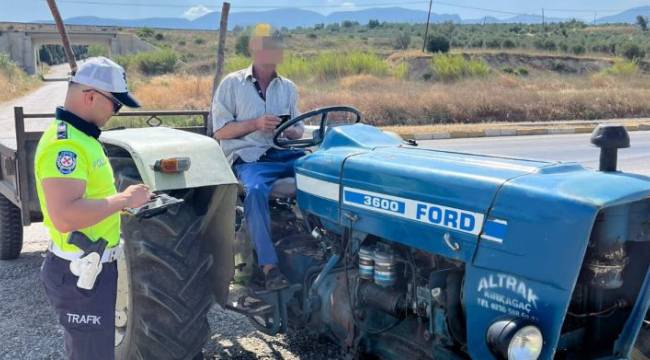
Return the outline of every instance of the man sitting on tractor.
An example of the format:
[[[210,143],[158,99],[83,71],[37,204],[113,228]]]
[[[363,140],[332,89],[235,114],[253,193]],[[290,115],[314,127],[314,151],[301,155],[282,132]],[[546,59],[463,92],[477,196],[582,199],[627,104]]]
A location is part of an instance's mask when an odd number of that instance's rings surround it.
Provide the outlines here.
[[[212,101],[212,111],[213,137],[220,141],[223,151],[233,165],[233,170],[245,189],[244,215],[248,233],[255,244],[258,262],[264,274],[265,287],[270,290],[280,289],[288,285],[286,278],[277,267],[278,260],[271,236],[269,198],[272,185],[277,179],[295,176],[293,164],[296,159],[304,155],[302,151],[274,148],[273,143],[274,130],[282,123],[280,116],[293,118],[299,115],[297,88],[293,82],[277,74],[276,69],[282,60],[283,54],[280,34],[272,31],[271,27],[265,23],[256,26],[249,42],[249,47],[254,63],[247,68],[232,73],[226,76],[220,84]],[[283,136],[289,139],[298,139],[302,137],[305,125],[299,123],[285,130]]]

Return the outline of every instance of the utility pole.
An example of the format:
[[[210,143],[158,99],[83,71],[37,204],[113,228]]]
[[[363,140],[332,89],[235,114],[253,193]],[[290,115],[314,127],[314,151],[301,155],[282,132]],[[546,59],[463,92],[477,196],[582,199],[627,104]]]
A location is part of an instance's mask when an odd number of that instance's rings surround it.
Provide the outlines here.
[[[225,54],[225,42],[227,33],[228,21],[230,6],[230,2],[224,2],[222,5],[222,9],[220,23],[217,56],[216,72],[214,77],[211,95],[214,97],[218,86],[223,75],[223,71]],[[206,120],[207,120],[205,125],[209,136],[212,136],[213,131],[212,126],[212,119],[211,106],[210,108],[210,112]]]
[[[427,42],[428,38],[428,33],[430,21],[431,12],[432,8],[432,4],[433,0],[430,0],[429,4],[429,8],[426,26],[423,44],[422,51],[423,52],[425,52]]]
[[[65,54],[71,70],[71,74],[74,76],[77,70],[77,66],[74,53],[70,44],[70,41],[61,16],[57,6],[55,0],[47,0],[47,2],[52,14],[58,31],[61,37]]]
[[[593,25],[596,25],[597,19],[597,12],[594,12],[594,18]]]
[[[219,36],[217,54],[217,61],[215,77],[214,76],[212,94],[214,95],[223,74],[223,69],[225,53],[225,42],[227,33],[228,19],[230,7],[230,2],[223,2],[220,23]]]
[[[545,16],[545,12],[543,7],[542,9],[542,19],[543,31],[545,35],[546,33]]]

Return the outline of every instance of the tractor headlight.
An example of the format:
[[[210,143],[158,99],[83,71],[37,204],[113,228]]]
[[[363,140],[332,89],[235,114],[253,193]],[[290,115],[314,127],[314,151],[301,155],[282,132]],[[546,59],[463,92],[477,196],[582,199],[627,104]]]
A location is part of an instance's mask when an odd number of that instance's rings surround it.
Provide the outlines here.
[[[522,328],[514,334],[514,335],[508,346],[508,359],[511,360],[527,359],[536,360],[541,353],[542,349],[543,340],[541,332],[536,326],[530,325]]]
[[[536,360],[540,356],[543,345],[543,337],[539,328],[527,321],[522,319],[505,319],[494,322],[489,328],[487,334],[487,341],[491,350],[498,358],[510,360]]]

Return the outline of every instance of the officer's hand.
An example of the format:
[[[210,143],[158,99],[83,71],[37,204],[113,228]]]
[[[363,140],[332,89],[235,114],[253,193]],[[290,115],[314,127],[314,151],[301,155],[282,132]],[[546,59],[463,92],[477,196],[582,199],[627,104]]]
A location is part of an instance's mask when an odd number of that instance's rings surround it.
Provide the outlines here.
[[[277,126],[281,123],[281,119],[279,117],[271,115],[263,115],[255,120],[256,129],[260,131],[267,132],[273,132]]]
[[[142,184],[138,184],[136,185],[132,185],[126,188],[122,193],[126,198],[127,208],[136,208],[140,207],[149,201],[153,195],[147,185]]]

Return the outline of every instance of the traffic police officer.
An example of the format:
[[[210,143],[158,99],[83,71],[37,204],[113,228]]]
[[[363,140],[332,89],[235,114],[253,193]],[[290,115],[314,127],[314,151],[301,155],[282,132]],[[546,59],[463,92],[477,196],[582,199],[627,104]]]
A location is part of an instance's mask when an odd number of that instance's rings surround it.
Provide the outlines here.
[[[64,106],[56,109],[56,119],[44,133],[38,144],[35,156],[36,185],[45,225],[52,239],[41,270],[41,276],[48,298],[58,314],[59,321],[64,328],[65,351],[69,359],[114,359],[114,316],[117,286],[117,269],[115,261],[120,237],[120,209],[141,207],[152,197],[149,189],[143,184],[131,186],[121,193],[117,193],[110,164],[99,141],[100,129],[122,106],[139,107],[138,103],[128,92],[125,73],[122,67],[102,56],[86,61],[70,81]]]

